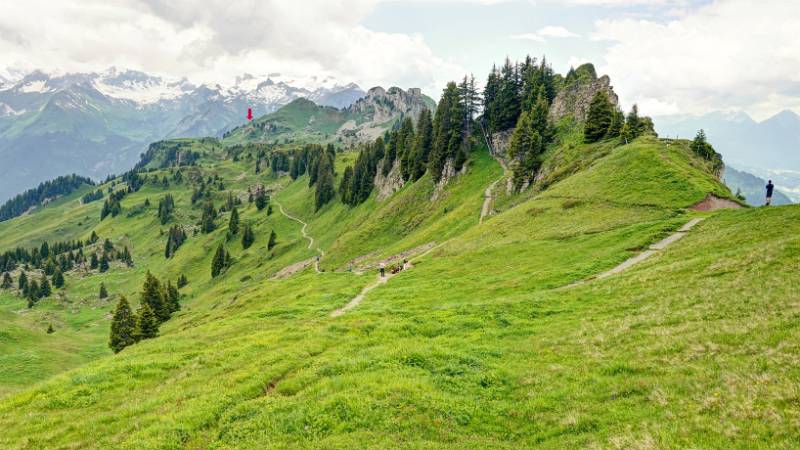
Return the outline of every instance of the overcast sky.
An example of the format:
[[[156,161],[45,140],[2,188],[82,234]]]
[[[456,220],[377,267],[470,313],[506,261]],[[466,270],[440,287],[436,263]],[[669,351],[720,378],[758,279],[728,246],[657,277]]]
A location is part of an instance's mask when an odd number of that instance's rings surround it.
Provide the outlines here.
[[[366,88],[377,85],[419,86],[436,98],[446,82],[470,72],[483,80],[493,62],[501,63],[504,57],[520,58],[527,54],[546,55],[559,73],[586,60],[595,63],[599,72],[609,74],[626,108],[636,101],[645,114],[703,113],[715,110],[741,110],[761,119],[786,108],[800,112],[800,0],[436,0],[0,0],[0,75],[15,69],[57,71],[98,71],[114,66],[204,82],[224,82],[244,73],[263,74],[278,72],[294,76],[331,75],[344,82],[355,82]]]

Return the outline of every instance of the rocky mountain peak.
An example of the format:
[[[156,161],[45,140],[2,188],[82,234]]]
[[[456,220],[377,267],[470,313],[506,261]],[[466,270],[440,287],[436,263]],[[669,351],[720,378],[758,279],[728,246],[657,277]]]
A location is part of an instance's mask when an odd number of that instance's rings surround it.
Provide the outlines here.
[[[550,119],[555,122],[567,116],[572,116],[581,121],[585,121],[587,117],[590,103],[596,94],[601,91],[605,92],[612,104],[619,106],[619,100],[611,85],[611,80],[606,74],[598,78],[594,66],[590,64],[585,64],[570,72],[565,79],[565,86],[556,96],[550,109]]]

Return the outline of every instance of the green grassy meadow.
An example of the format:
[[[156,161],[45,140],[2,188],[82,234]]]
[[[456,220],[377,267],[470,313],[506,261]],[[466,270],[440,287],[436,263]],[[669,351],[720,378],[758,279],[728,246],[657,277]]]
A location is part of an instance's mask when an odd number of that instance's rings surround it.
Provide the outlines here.
[[[28,311],[22,298],[0,290],[0,448],[21,448],[222,448],[795,448],[800,445],[799,299],[795,288],[800,281],[800,207],[792,206],[697,213],[688,208],[711,194],[731,198],[731,193],[684,144],[668,144],[646,136],[624,147],[605,142],[586,146],[567,136],[547,154],[546,176],[523,194],[506,195],[500,187],[494,215],[478,223],[485,189],[504,172],[484,147],[473,150],[466,174],[455,180],[432,202],[433,184],[427,175],[379,203],[374,196],[353,209],[336,201],[315,212],[309,180],[254,173],[252,160],[232,161],[210,148],[197,167],[204,177],[218,172],[226,187],[215,194],[215,204],[260,182],[288,212],[309,223],[307,231],[324,252],[321,274],[310,268],[280,281],[271,278],[279,269],[317,254],[300,233],[301,225],[275,211],[270,216],[244,201],[240,218],[255,225],[256,244],[243,251],[238,238],[226,242],[235,264],[218,279],[210,279],[210,257],[225,237],[229,213],[222,214],[214,233],[190,235],[173,259],[164,259],[165,230],[156,217],[158,200],[169,191],[176,199],[175,223],[194,225],[201,209],[191,206],[191,188],[186,182],[165,188],[151,183],[124,198],[122,215],[99,222],[101,201],[79,206],[80,192],[27,216],[0,223],[0,249],[97,234],[131,247],[135,268],[113,267],[107,274],[68,274],[66,287]],[[148,269],[161,279],[190,278],[182,293],[183,309],[161,327],[160,337],[138,343],[115,355],[107,347],[109,316],[120,294],[138,304],[138,291]],[[429,242],[435,249],[411,260],[415,266],[370,291],[359,306],[337,318],[329,316],[377,279],[375,272],[348,273],[347,264],[356,258],[365,265]],[[619,275],[566,287],[611,268],[673,232],[694,217],[705,217],[685,238]],[[336,155],[337,180],[356,154]],[[278,246],[269,253],[265,246],[270,230],[278,234]],[[109,301],[96,299],[100,281],[109,287]],[[45,334],[49,322],[57,332]],[[169,168],[151,174],[169,175]]]

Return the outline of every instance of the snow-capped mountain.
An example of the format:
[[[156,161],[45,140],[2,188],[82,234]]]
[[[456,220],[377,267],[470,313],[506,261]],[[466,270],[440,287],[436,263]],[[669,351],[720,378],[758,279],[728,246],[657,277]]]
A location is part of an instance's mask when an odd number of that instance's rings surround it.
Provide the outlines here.
[[[23,74],[11,71],[0,72],[0,155],[4,162],[0,167],[0,201],[50,178],[72,172],[97,178],[129,169],[150,142],[171,137],[220,136],[225,132],[244,122],[248,108],[257,116],[269,113],[298,98],[307,98],[319,104],[341,108],[348,106],[365,94],[357,85],[340,83],[329,77],[293,78],[274,73],[263,76],[243,75],[229,83],[195,84],[185,79],[170,79],[137,71],[112,68],[102,72],[57,74],[38,71]]]

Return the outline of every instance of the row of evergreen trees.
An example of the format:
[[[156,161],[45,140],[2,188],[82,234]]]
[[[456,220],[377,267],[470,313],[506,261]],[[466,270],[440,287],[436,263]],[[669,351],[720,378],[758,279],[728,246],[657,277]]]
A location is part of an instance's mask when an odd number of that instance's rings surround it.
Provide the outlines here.
[[[523,62],[513,63],[507,58],[501,68],[493,67],[487,79],[483,94],[483,120],[486,125],[488,134],[510,129],[515,127],[522,112],[532,110],[542,95],[549,106],[563,83],[561,76],[557,75],[544,57],[540,62],[528,55]]]
[[[41,205],[46,201],[61,196],[67,195],[84,185],[95,185],[91,179],[73,174],[74,175],[60,176],[54,179],[39,184],[36,188],[30,189],[10,199],[0,206],[0,222],[8,220],[21,215],[33,207]]]
[[[21,271],[17,281],[17,288],[19,293],[28,300],[28,308],[32,308],[39,300],[50,296],[52,292],[51,282],[56,289],[61,288],[65,285],[65,281],[63,273],[60,269],[56,268],[55,271],[49,279],[47,274],[42,273],[38,281],[31,279],[25,271]],[[10,290],[14,288],[14,282],[13,278],[9,272],[4,272],[2,276],[2,281],[0,281],[0,289],[6,290]]]
[[[614,105],[613,105],[604,91],[598,91],[592,99],[584,128],[584,141],[588,143],[597,142],[604,139],[619,139],[621,143],[628,143],[637,137],[648,132],[655,133],[653,122],[649,117],[639,117],[638,106],[634,104],[627,117]]]
[[[162,283],[148,271],[145,278],[140,295],[140,303],[137,313],[133,313],[126,298],[122,296],[118,302],[112,320],[109,342],[109,347],[116,353],[131,345],[142,340],[157,337],[160,325],[171,318],[172,314],[180,310],[180,295],[177,287],[170,282]]]

